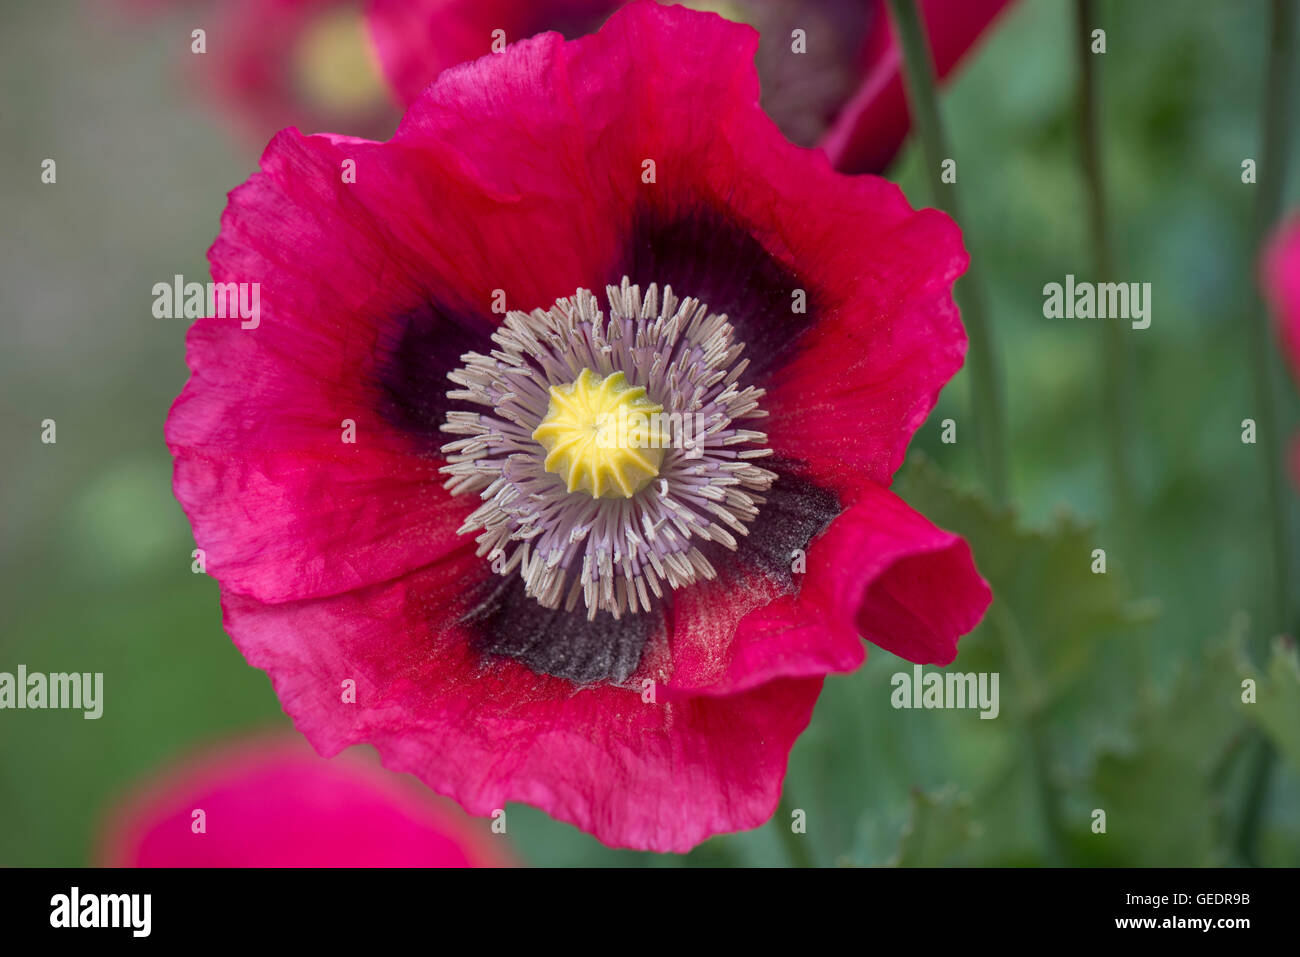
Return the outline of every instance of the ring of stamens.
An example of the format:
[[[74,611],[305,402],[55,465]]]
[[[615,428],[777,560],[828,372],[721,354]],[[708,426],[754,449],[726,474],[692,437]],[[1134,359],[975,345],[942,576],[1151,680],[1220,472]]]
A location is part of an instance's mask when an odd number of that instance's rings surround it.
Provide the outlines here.
[[[757,404],[764,390],[739,384],[748,363],[725,315],[712,314],[698,299],[680,299],[651,283],[643,293],[625,277],[620,286],[608,286],[609,316],[605,317],[594,294],[582,289],[545,311],[510,312],[492,337],[496,347],[489,356],[471,352],[448,378],[457,386],[447,397],[487,407],[491,413],[451,411],[441,429],[461,437],[444,445],[446,486],[453,494],[478,493],[483,501],[458,531],[477,534],[478,554],[487,557],[496,573],[521,575],[527,594],[546,607],[572,609],[584,601],[589,619],[602,610],[615,616],[644,611],[669,588],[679,588],[717,573],[698,545],[712,541],[734,550],[756,516],[776,475],[754,463],[769,454],[764,433],[741,427],[741,423],[767,415]],[[601,449],[593,440],[581,461],[553,456],[558,441],[577,428],[595,428],[595,412],[620,409],[653,415],[651,424],[626,431],[635,441]],[[669,439],[651,470],[625,456],[643,439],[661,446]],[[569,396],[582,381],[588,404],[557,409],[554,398]],[[627,471],[621,486],[606,466],[610,462]],[[598,495],[595,472],[604,469]]]

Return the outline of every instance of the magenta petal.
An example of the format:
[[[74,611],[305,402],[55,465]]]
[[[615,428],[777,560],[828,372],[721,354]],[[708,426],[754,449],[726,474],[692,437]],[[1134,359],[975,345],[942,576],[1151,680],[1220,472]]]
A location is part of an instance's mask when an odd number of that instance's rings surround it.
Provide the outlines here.
[[[675,603],[671,651],[671,672],[665,686],[672,692],[717,695],[737,694],[781,678],[803,678],[853,671],[865,660],[865,649],[857,634],[849,630],[828,628],[819,609],[802,608],[796,596],[778,594],[771,582],[756,576],[739,587],[711,581],[682,592]]]
[[[533,804],[614,846],[683,853],[712,834],[760,826],[772,813],[779,797],[789,750],[808,722],[821,687],[821,677],[770,681],[745,693],[722,696],[677,696],[664,686],[649,695],[639,674],[625,688],[606,684],[577,687],[562,679],[539,675],[510,660],[483,660],[451,624],[463,600],[462,576],[475,564],[471,552],[432,570],[364,591],[306,602],[266,605],[238,596],[225,596],[226,627],[252,665],[268,669],[287,713],[318,750],[330,755],[355,742],[372,742],[389,769],[410,772],[475,815],[488,815],[511,800]],[[356,703],[342,702],[339,689],[349,677],[357,683]]]
[[[240,319],[200,318],[189,332],[187,358],[193,374],[169,415],[165,433],[175,459],[174,489],[194,527],[196,544],[207,553],[208,570],[228,588],[271,602],[327,594],[390,578],[435,561],[458,542],[454,532],[473,505],[452,500],[441,487],[438,460],[392,427],[382,414],[375,372],[399,318],[439,297],[467,316],[484,338],[492,327],[485,291],[477,311],[464,306],[460,289],[480,274],[438,238],[443,234],[409,212],[410,193],[397,190],[399,182],[456,182],[460,174],[429,169],[434,160],[381,151],[375,143],[334,136],[303,137],[291,130],[278,135],[263,155],[263,171],[232,193],[220,236],[210,252],[214,282],[258,283],[260,314],[248,329]],[[430,215],[461,221],[474,213],[447,187]],[[355,160],[363,174],[355,184],[343,184],[340,169],[346,159]],[[345,422],[355,423],[355,443],[343,442]],[[440,272],[458,276],[456,287],[437,280]]]
[[[857,634],[900,657],[916,663],[946,665],[956,657],[958,638],[977,626],[993,598],[990,588],[975,568],[968,544],[958,536],[936,527],[887,489],[875,488],[864,493],[854,507],[839,517],[808,552],[808,579],[800,598],[824,615],[829,628],[843,634]]]
[[[135,791],[108,819],[100,859],[108,867],[461,867],[505,864],[509,858],[482,822],[475,822],[354,753],[326,762],[297,738],[278,735],[235,742],[176,765]],[[195,811],[202,811],[203,830],[197,832]]]
[[[504,43],[512,43],[543,31],[557,30],[570,37],[594,30],[623,0],[367,0],[366,13],[369,29],[384,72],[396,93],[406,103],[411,103],[444,69],[488,55],[501,34]]]
[[[963,364],[968,341],[951,290],[968,263],[958,227],[943,213],[933,210],[910,211],[904,206],[886,222],[877,215],[874,227],[859,226],[858,246],[829,243],[820,256],[819,276],[808,276],[810,287],[829,291],[822,303],[827,316],[806,334],[801,350],[769,389],[765,430],[774,448],[803,462],[818,483],[836,490],[847,505],[852,503],[860,486],[887,485],[904,459],[908,443],[934,407],[940,391]],[[870,195],[893,193],[896,188],[875,178],[859,177],[853,184],[871,183],[875,190],[844,188],[837,194],[839,208],[869,216],[868,210],[884,203]],[[830,202],[829,193],[818,201]]]

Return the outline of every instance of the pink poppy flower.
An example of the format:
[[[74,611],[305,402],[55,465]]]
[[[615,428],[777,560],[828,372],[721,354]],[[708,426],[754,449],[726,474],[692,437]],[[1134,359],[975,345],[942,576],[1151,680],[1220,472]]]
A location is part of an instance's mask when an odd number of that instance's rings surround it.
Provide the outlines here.
[[[685,5],[711,11],[758,28],[762,38],[756,55],[764,107],[793,143],[825,148],[835,167],[846,172],[880,172],[888,166],[908,133],[910,120],[901,71],[901,57],[883,0],[703,0]],[[624,0],[369,0],[367,16],[385,73],[403,101],[410,104],[443,69],[486,54],[503,39],[511,41],[552,29],[572,38],[594,30]],[[937,74],[946,79],[1010,0],[921,0]]]
[[[913,661],[948,664],[991,600],[964,541],[933,526],[887,490],[911,437],[963,360],[967,341],[950,290],[967,263],[958,228],[941,211],[914,211],[892,183],[834,173],[824,154],[791,146],[758,106],[754,30],[710,15],[644,2],[620,9],[597,34],[570,42],[550,32],[445,74],[413,104],[391,142],[281,132],[264,153],[261,171],[232,193],[210,261],[215,282],[261,283],[261,323],[198,319],[188,335],[190,378],[166,422],[176,491],[222,592],[226,628],[249,662],[268,671],[285,709],[322,754],[368,740],[391,769],[408,771],[479,816],[522,800],[617,846],[683,852],[713,834],[761,825],[775,809],[791,745],[807,724],[826,673],[854,670],[866,657],[860,636]],[[634,422],[645,413],[653,443],[611,438],[605,428]]]
[[[1279,228],[1269,245],[1264,256],[1263,271],[1265,289],[1271,305],[1286,358],[1294,375],[1300,382],[1300,215]]]
[[[355,135],[386,136],[392,133],[401,111],[385,80],[369,34],[361,0],[231,0],[202,9],[194,25],[206,29],[206,53],[195,57],[207,87],[259,144],[289,124],[312,131],[336,130]]]
[[[1270,242],[1263,257],[1262,269],[1264,290],[1271,306],[1284,356],[1296,381],[1300,383],[1300,216],[1296,216],[1279,228]],[[1290,460],[1291,472],[1296,482],[1300,484],[1300,438],[1292,442]]]
[[[326,762],[297,739],[275,735],[232,742],[178,764],[140,786],[114,808],[105,821],[96,860],[104,867],[442,867],[501,866],[510,859],[486,827],[352,753]]]

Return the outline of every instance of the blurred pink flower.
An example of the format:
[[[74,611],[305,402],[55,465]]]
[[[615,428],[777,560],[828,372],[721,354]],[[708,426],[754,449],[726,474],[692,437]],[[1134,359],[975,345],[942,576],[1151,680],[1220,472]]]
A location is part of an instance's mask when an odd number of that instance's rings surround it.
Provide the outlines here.
[[[172,766],[139,787],[110,813],[102,837],[97,863],[117,867],[441,867],[498,866],[510,861],[484,821],[475,821],[449,804],[352,752],[327,760],[316,755],[299,737],[275,735],[232,742]],[[196,833],[198,811],[202,812],[204,831]]]
[[[1265,291],[1272,307],[1280,340],[1283,346],[1285,356],[1294,376],[1300,382],[1300,215],[1296,215],[1279,228],[1266,248],[1263,260],[1263,272]]]
[[[1296,214],[1278,229],[1265,249],[1262,261],[1263,282],[1265,294],[1272,308],[1278,336],[1285,359],[1295,380],[1300,384],[1300,214]],[[1290,464],[1293,479],[1300,485],[1300,436],[1292,442]]]
[[[309,132],[328,130],[370,137],[390,136],[401,111],[385,82],[367,30],[361,2],[357,0],[231,0],[214,8],[208,27],[208,52],[203,56],[206,78],[218,98],[234,111],[255,139],[262,143],[282,127],[295,126]]]
[[[170,19],[184,51],[179,56],[182,73],[207,97],[227,112],[235,126],[259,147],[280,129],[294,125],[309,132],[328,129],[383,139],[391,134],[401,113],[400,105],[384,77],[366,25],[363,0],[112,0],[104,5],[120,14]],[[196,30],[202,30],[202,52],[196,51]]]

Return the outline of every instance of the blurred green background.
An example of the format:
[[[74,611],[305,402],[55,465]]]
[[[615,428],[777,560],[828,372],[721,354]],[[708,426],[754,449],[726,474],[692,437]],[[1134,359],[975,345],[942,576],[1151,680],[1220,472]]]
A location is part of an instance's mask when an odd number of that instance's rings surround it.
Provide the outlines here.
[[[531,808],[512,809],[509,841],[526,862],[554,864],[781,864],[802,853],[816,863],[1197,864],[1241,862],[1237,833],[1262,725],[1283,750],[1262,805],[1257,860],[1278,865],[1300,862],[1300,777],[1289,753],[1300,717],[1285,661],[1267,678],[1244,658],[1265,659],[1264,634],[1246,636],[1266,605],[1269,556],[1260,449],[1240,442],[1240,420],[1255,414],[1247,323],[1258,305],[1252,224],[1257,187],[1241,183],[1241,159],[1258,156],[1268,6],[1264,1],[1103,2],[1102,112],[1117,279],[1153,283],[1153,325],[1124,337],[1134,351],[1138,397],[1131,415],[1140,512],[1127,553],[1108,515],[1101,321],[1043,319],[1043,284],[1091,274],[1075,114],[1072,2],[1022,0],[947,88],[943,105],[967,215],[961,224],[988,295],[1004,372],[1017,518],[996,511],[936,474],[978,487],[966,372],[956,379],[913,444],[930,462],[909,465],[897,488],[937,522],[965,533],[1007,607],[1018,645],[982,629],[964,641],[954,669],[1002,672],[1002,716],[985,722],[973,712],[894,711],[889,676],[912,667],[875,648],[860,673],[830,678],[810,728],[793,749],[787,800],[808,813],[808,834],[789,841],[776,826],[715,838],[684,859],[615,851]],[[247,666],[222,631],[216,582],[190,573],[191,531],[172,495],[162,421],[185,380],[183,320],[153,319],[151,285],[177,274],[201,278],[227,192],[253,172],[259,147],[234,134],[186,81],[189,17],[121,18],[106,6],[22,1],[0,5],[0,254],[2,501],[0,669],[103,671],[106,705],[98,722],[67,711],[0,711],[0,865],[84,864],[107,801],[135,780],[198,747],[238,731],[288,724],[264,674]],[[893,170],[916,205],[929,203],[912,146]],[[1261,677],[1262,715],[1238,703],[1244,673]],[[1091,548],[1108,548],[1108,576],[1088,575]],[[1287,206],[1300,197],[1300,163],[1290,163]],[[957,419],[959,443],[940,443],[939,421]],[[40,443],[40,420],[57,420],[58,444]],[[40,183],[43,158],[58,160],[58,184]],[[1090,832],[1092,808],[1107,810],[1108,834]],[[1293,390],[1288,392],[1284,423],[1297,423]]]

